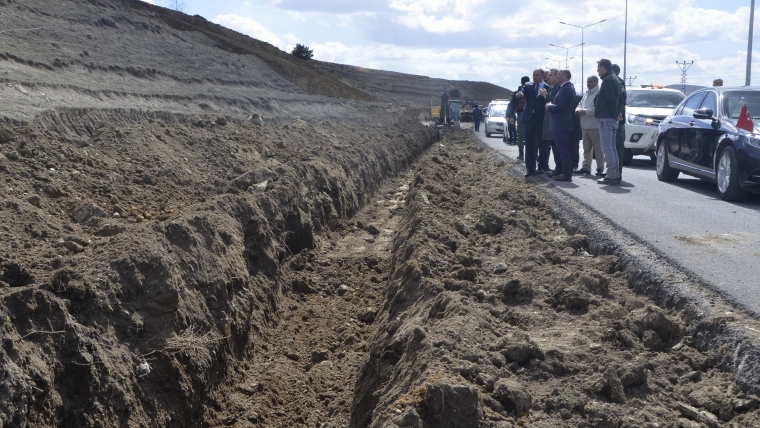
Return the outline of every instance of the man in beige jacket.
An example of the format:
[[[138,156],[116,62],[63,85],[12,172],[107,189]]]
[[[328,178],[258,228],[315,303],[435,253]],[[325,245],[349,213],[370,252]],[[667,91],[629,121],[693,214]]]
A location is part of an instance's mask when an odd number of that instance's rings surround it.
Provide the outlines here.
[[[591,174],[591,169],[592,159],[595,155],[597,168],[596,176],[603,176],[604,168],[604,156],[601,145],[601,139],[599,131],[599,126],[594,114],[594,105],[596,96],[599,92],[598,77],[593,75],[587,78],[587,85],[588,89],[583,96],[576,110],[576,114],[580,116],[581,127],[583,132],[583,146],[584,152],[582,168],[573,172],[577,174]]]

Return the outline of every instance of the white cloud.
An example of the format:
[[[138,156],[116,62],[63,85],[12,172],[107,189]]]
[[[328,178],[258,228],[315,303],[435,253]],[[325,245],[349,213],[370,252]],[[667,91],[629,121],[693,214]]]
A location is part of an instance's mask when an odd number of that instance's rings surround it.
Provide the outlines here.
[[[471,29],[471,22],[467,20],[459,4],[463,3],[450,0],[392,0],[389,8],[404,13],[397,17],[397,21],[406,26],[413,29],[421,28],[429,32],[438,34],[463,32]],[[472,3],[471,7],[476,7]],[[442,15],[439,19],[438,15]]]
[[[155,5],[155,4],[154,0],[140,0],[142,1],[150,4]]]
[[[228,13],[227,15],[219,15],[211,21],[239,32],[281,48],[285,47],[283,40],[268,29],[251,18]]]
[[[305,23],[306,22],[306,18],[303,15],[303,14],[297,11],[287,11],[287,14],[291,16],[293,18],[300,21]]]
[[[288,50],[307,39],[317,59],[396,71],[450,78],[462,77],[472,80],[482,80],[511,87],[536,66],[558,66],[545,58],[565,58],[565,51],[548,45],[572,46],[581,43],[581,29],[558,23],[563,20],[579,25],[607,20],[584,30],[584,68],[581,74],[581,47],[568,50],[569,66],[578,82],[581,75],[594,73],[596,59],[607,57],[623,66],[623,50],[626,0],[536,0],[529,2],[494,0],[321,0],[256,0],[258,21],[238,15],[219,15],[213,21]],[[637,82],[670,84],[681,80],[676,61],[696,61],[687,76],[688,83],[708,85],[716,75],[742,85],[743,79],[749,8],[743,2],[711,0],[629,0],[628,5],[627,74],[638,76]]]

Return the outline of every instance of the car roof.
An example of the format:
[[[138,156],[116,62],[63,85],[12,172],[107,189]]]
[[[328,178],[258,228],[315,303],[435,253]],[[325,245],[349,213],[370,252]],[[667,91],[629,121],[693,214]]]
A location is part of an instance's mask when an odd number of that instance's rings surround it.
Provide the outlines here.
[[[714,90],[721,93],[724,92],[729,92],[740,91],[744,92],[749,91],[760,91],[760,86],[722,86],[718,87],[701,88],[694,93],[709,90]]]
[[[628,89],[625,90],[628,91],[657,91],[672,92],[676,92],[681,93],[681,91],[675,89],[667,88],[653,88],[649,87],[643,88],[638,88],[632,87]]]

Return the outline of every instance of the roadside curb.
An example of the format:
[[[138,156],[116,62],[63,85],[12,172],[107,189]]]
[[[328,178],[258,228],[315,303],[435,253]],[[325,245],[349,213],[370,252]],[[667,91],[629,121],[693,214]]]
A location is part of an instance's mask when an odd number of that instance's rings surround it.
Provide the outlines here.
[[[698,277],[672,260],[665,254],[653,248],[630,231],[617,225],[596,210],[563,191],[544,178],[545,186],[538,186],[552,200],[557,204],[553,211],[565,229],[570,233],[587,235],[589,239],[589,253],[596,255],[614,254],[620,257],[623,273],[633,291],[650,298],[660,307],[677,311],[687,325],[687,332],[694,346],[701,351],[711,353],[717,366],[735,375],[744,393],[760,394],[760,322],[742,309],[737,309],[740,304],[727,299]],[[510,172],[521,178],[524,171],[517,162],[478,140],[480,144],[488,150],[496,160],[509,162],[506,166]]]

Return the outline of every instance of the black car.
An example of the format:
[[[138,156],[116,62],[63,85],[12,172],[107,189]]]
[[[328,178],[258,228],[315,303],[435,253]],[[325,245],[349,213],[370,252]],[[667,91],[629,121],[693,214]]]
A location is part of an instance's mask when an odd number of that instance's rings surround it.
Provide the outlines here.
[[[726,201],[744,201],[753,193],[760,193],[760,126],[749,132],[736,127],[743,104],[747,105],[749,115],[755,115],[755,124],[760,125],[760,87],[714,87],[699,90],[684,99],[659,126],[657,140],[657,176],[660,181],[675,181],[680,172],[717,183],[719,196]]]

